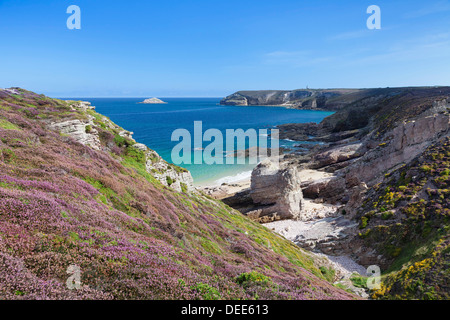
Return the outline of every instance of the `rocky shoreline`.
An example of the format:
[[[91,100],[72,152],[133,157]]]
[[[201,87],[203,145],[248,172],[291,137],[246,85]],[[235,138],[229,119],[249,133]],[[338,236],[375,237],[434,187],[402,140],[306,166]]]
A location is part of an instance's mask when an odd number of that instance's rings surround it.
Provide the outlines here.
[[[339,109],[350,101],[357,99],[366,94],[365,90],[357,89],[299,89],[290,91],[282,90],[241,91],[230,95],[221,100],[221,105],[251,106],[249,105],[273,106],[277,106],[301,109],[324,110],[335,110]]]
[[[368,212],[364,207],[372,198],[375,192],[382,199],[395,196],[388,187],[384,193],[377,188],[392,176],[398,179],[395,185],[401,185],[406,178],[398,171],[415,161],[420,163],[429,147],[444,144],[450,133],[450,88],[446,87],[426,88],[408,88],[374,89],[366,91],[363,98],[349,103],[333,115],[326,118],[319,124],[289,124],[280,126],[280,138],[301,141],[318,141],[322,143],[300,154],[284,154],[280,169],[271,168],[270,163],[262,162],[253,171],[251,180],[244,185],[235,187],[228,195],[229,186],[220,187],[209,194],[213,196],[220,194],[222,201],[254,220],[259,222],[303,248],[321,255],[326,255],[340,268],[350,264],[362,273],[367,266],[376,265],[384,269],[390,268],[403,249],[400,245],[393,254],[389,247],[379,245],[382,240],[367,238],[372,229],[366,226],[372,219],[374,229],[402,226],[406,219],[403,209],[394,209],[388,212],[384,206]],[[401,208],[415,205],[414,198],[429,201],[424,190],[417,193],[396,205]],[[241,94],[226,99],[225,103],[236,103]],[[349,273],[344,272],[339,280],[348,284]],[[428,190],[436,188],[435,183],[427,183]],[[361,296],[366,294],[359,289]],[[445,177],[445,170],[440,174]],[[376,213],[378,218],[371,218]],[[336,261],[342,262],[341,267]]]

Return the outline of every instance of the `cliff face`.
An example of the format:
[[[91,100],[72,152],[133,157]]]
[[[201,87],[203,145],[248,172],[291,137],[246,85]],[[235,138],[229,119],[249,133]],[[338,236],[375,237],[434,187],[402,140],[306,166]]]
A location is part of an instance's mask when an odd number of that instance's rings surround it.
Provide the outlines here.
[[[248,299],[252,298],[273,299],[350,299],[352,295],[331,285],[319,270],[321,261],[221,203],[194,192],[178,192],[165,186],[155,177],[165,169],[155,164],[168,164],[160,161],[152,151],[132,140],[130,133],[117,126],[85,104],[52,99],[19,88],[0,90],[0,299]],[[66,286],[69,276],[79,267],[81,274],[80,288],[72,291]]]
[[[170,187],[179,192],[190,192],[194,190],[193,179],[189,171],[177,166],[168,163],[164,160],[153,150],[151,150],[143,144],[136,142],[132,137],[133,133],[125,130],[113,123],[106,117],[100,115],[94,112],[95,108],[89,102],[81,101],[68,101],[72,111],[80,111],[87,117],[84,119],[78,119],[50,121],[47,127],[62,134],[69,136],[79,143],[90,147],[96,150],[102,150],[110,153],[117,146],[116,141],[120,145],[133,147],[137,153],[142,153],[146,163],[146,170],[150,173],[164,185]],[[113,141],[108,141],[104,147],[100,140],[100,133],[104,138],[108,135],[114,135]]]
[[[338,110],[347,104],[360,98],[365,95],[365,91],[357,89],[341,89],[313,90],[307,89],[303,90],[302,89],[289,91],[270,90],[254,91],[239,91],[221,100],[221,105],[228,105],[247,106],[251,105],[272,106],[284,106],[301,109],[332,110]]]
[[[354,249],[363,252],[370,249],[383,256],[386,276],[380,289],[373,293],[373,297],[385,299],[450,299],[450,289],[448,272],[450,265],[450,236],[449,232],[450,214],[450,138],[447,136],[434,143],[412,161],[385,175],[379,183],[362,194],[359,205],[354,207],[355,219],[359,224],[359,233],[351,241]]]
[[[280,138],[319,141],[323,143],[301,154],[286,155],[282,164],[282,170],[297,169],[302,182],[299,188],[303,196],[298,217],[304,217],[303,204],[310,200],[337,207],[331,220],[315,218],[314,225],[325,225],[307,233],[297,234],[295,244],[336,256],[347,255],[363,266],[375,265],[380,266],[384,276],[381,288],[371,292],[372,297],[383,299],[448,299],[450,290],[447,270],[450,264],[449,245],[449,219],[450,207],[448,190],[450,185],[449,141],[450,137],[450,87],[418,88],[367,89],[364,97],[350,103],[318,124],[289,124],[280,126]],[[329,176],[308,180],[302,179],[302,174],[309,170],[325,173]],[[259,203],[272,200],[273,191],[269,194],[260,193]],[[282,213],[276,212],[276,217],[286,218]],[[250,193],[259,191],[258,185]],[[272,173],[275,177],[283,171]],[[260,173],[254,169],[254,175]]]

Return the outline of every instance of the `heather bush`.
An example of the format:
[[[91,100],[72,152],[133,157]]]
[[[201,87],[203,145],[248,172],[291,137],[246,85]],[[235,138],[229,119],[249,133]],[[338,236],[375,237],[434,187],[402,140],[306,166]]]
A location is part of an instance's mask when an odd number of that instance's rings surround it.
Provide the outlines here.
[[[68,103],[19,89],[19,98],[0,90],[0,101],[10,109],[0,109],[0,116],[21,130],[1,130],[0,156],[0,299],[286,299],[350,299],[354,297],[326,282],[311,257],[304,255],[301,250],[224,205],[198,194],[179,194],[163,186],[146,171],[143,153],[130,147],[130,141],[105,128],[97,128],[104,151],[96,151],[73,140],[46,129],[47,121],[85,117],[81,111],[71,111]],[[79,265],[81,272],[81,290],[70,290],[66,287],[67,269],[71,265]],[[236,279],[244,274],[249,274],[248,280],[240,283]],[[265,277],[271,281],[256,281]],[[270,250],[265,243],[270,239]],[[255,270],[265,270],[260,275]]]

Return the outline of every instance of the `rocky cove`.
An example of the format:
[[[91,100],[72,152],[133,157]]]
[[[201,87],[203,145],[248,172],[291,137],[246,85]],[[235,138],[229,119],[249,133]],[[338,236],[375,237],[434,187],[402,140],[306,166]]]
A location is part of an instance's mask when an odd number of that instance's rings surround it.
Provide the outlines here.
[[[340,96],[341,101],[346,94],[352,97],[338,107],[338,112],[318,123],[280,125],[280,137],[295,140],[323,142],[304,152],[283,155],[280,169],[275,169],[269,161],[262,162],[253,170],[250,182],[207,189],[209,193],[254,220],[259,222],[303,248],[327,257],[338,271],[335,280],[349,284],[348,279],[354,271],[365,276],[365,267],[376,265],[391,275],[402,272],[403,268],[391,269],[405,248],[396,240],[384,245],[382,233],[375,239],[370,239],[372,229],[390,233],[390,229],[399,228],[408,220],[407,208],[417,201],[422,202],[429,199],[424,190],[439,189],[429,178],[409,196],[403,196],[411,186],[404,183],[405,175],[401,170],[423,160],[429,149],[447,143],[450,131],[450,88],[446,87],[431,88],[394,88],[353,91]],[[245,107],[249,101],[270,105],[274,100],[278,105],[281,92],[239,92],[224,99],[222,103],[233,103]],[[387,180],[393,181],[395,188],[400,185],[399,200],[394,205],[377,207],[377,203],[369,210],[363,207],[376,196],[380,203],[387,197],[395,197],[396,193],[390,191],[392,187],[386,187]],[[284,92],[282,103],[302,107],[296,98],[290,101],[293,94]],[[312,91],[304,94],[304,99],[312,97],[322,92]],[[448,162],[445,162],[442,176],[448,179]],[[419,243],[425,243],[410,231],[405,231]],[[355,292],[366,297],[364,290],[353,288]],[[391,248],[395,242],[397,246],[394,253]],[[373,228],[366,226],[372,220]],[[380,185],[384,185],[386,190],[380,190]],[[413,175],[407,179],[418,179]],[[247,97],[242,104],[243,96]]]
[[[419,157],[426,149],[449,135],[449,110],[448,97],[450,93],[449,88],[430,89],[416,89],[405,88],[369,91],[350,100],[335,113],[318,124],[313,123],[279,125],[280,137],[293,140],[316,142],[301,152],[286,152],[280,156],[280,167],[273,165],[270,160],[263,161],[253,170],[251,177],[234,184],[225,184],[215,187],[195,188],[190,174],[187,170],[167,163],[157,153],[146,146],[133,140],[132,133],[120,128],[105,117],[101,119],[104,124],[115,131],[135,149],[144,152],[146,159],[146,170],[162,183],[178,192],[204,192],[208,195],[220,200],[314,255],[317,260],[334,272],[333,282],[364,298],[370,297],[367,288],[356,287],[350,278],[367,276],[366,269],[370,264],[388,268],[393,259],[377,247],[362,239],[361,206],[370,190],[381,183],[392,173]],[[75,102],[70,106],[87,114],[87,119],[48,123],[49,128],[70,136],[77,141],[98,150],[103,149],[98,132],[93,128],[96,114],[88,112],[95,109],[87,102]],[[389,224],[403,220],[400,212]],[[355,120],[356,110],[367,117]],[[247,157],[249,152],[245,152],[237,156]],[[389,118],[385,114],[390,107],[395,110],[389,110]],[[346,94],[355,95],[354,90]],[[265,101],[274,96],[269,94]]]
[[[330,283],[331,275],[321,273],[322,261],[221,202],[189,187],[190,173],[164,161],[152,150],[132,139],[132,133],[122,128],[94,110],[88,102],[54,99],[16,87],[0,91],[0,299],[180,299],[184,300],[207,299],[358,299],[358,297]],[[69,270],[81,270],[81,289],[73,290],[66,285]]]
[[[424,88],[394,88],[365,90],[365,95],[346,99],[336,112],[319,123],[281,125],[281,133],[293,140],[321,142],[306,150],[283,154],[279,167],[266,160],[258,164],[247,181],[205,189],[194,189],[189,171],[164,161],[156,152],[133,139],[133,134],[96,112],[89,102],[53,99],[18,88],[1,90],[0,149],[2,176],[0,210],[0,265],[0,294],[12,300],[19,289],[28,298],[82,297],[107,299],[150,298],[342,299],[368,298],[379,299],[448,299],[449,236],[450,160],[449,116],[450,87],[429,87]],[[96,277],[84,278],[86,285],[82,291],[72,292],[64,287],[67,264],[78,263]],[[382,285],[373,291],[365,288],[365,269],[375,264],[382,269]],[[41,285],[41,279],[51,279],[52,291]],[[91,257],[94,252],[103,261],[93,261]]]

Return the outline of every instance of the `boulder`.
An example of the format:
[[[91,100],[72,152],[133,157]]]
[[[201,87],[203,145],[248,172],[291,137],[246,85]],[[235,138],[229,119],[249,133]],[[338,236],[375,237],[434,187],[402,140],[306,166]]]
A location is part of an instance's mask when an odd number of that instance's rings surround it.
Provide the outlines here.
[[[251,190],[250,195],[254,203],[262,206],[261,211],[261,216],[275,215],[283,219],[296,219],[300,218],[301,209],[303,196],[300,185],[300,178],[297,169],[294,167],[281,170],[274,163],[267,159],[259,164],[252,172],[251,183]]]
[[[335,203],[341,200],[346,192],[346,184],[345,180],[341,177],[337,176],[333,176],[316,180],[309,182],[303,184],[303,195],[307,198],[313,199],[320,198],[327,199],[327,202]]]
[[[349,144],[351,145],[340,146],[320,153],[315,156],[315,160],[317,161],[317,167],[322,167],[337,163],[346,161],[363,155],[363,144],[361,143]]]

